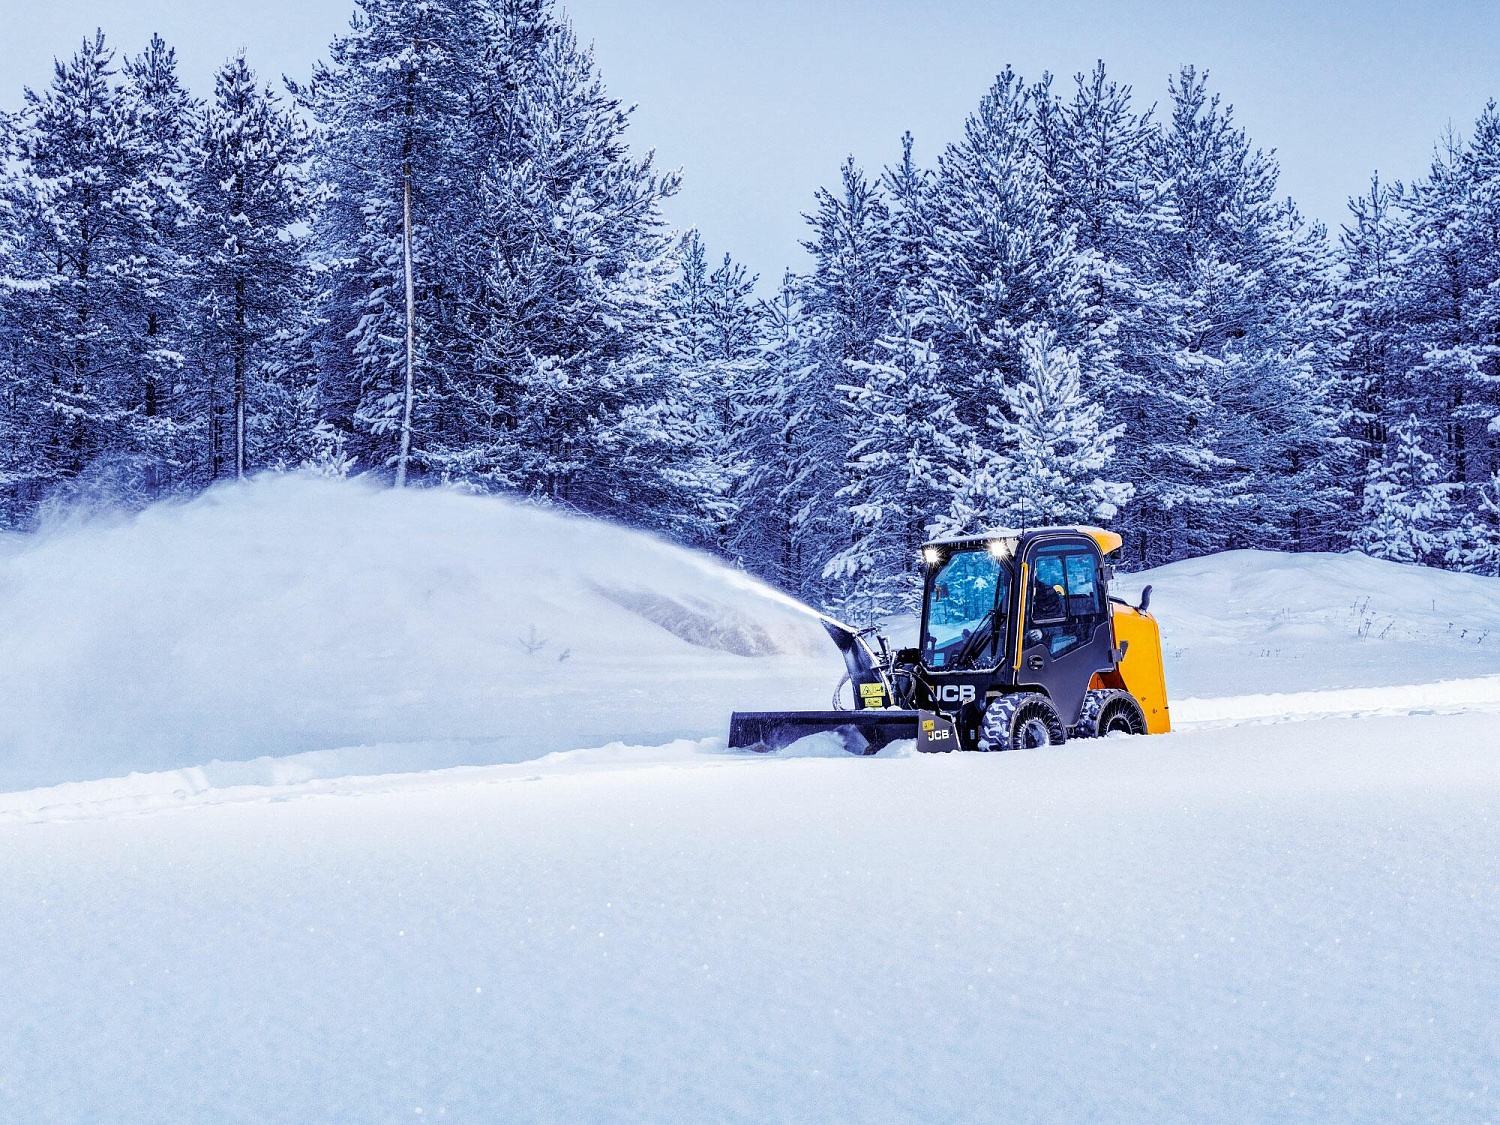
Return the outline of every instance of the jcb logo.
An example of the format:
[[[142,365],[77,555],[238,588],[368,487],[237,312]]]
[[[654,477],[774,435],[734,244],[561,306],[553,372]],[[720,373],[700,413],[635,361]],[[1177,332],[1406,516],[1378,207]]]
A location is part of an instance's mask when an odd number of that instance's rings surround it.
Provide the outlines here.
[[[967,704],[976,701],[976,687],[970,683],[965,685],[944,685],[939,687],[936,692],[936,697],[939,702]]]

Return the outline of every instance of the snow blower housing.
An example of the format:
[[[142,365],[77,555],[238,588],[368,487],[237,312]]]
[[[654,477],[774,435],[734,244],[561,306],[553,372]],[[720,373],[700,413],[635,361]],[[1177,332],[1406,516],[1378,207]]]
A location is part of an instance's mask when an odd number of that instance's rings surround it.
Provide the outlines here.
[[[853,692],[853,711],[736,713],[731,721],[730,747],[776,751],[807,735],[826,731],[838,733],[850,753],[873,753],[894,741],[916,738],[920,751],[997,750],[1061,744],[1069,737],[1167,733],[1170,726],[1158,626],[1149,612],[1150,587],[1138,607],[1109,596],[1112,557],[1122,545],[1116,534],[1091,527],[1055,527],[1023,532],[1001,531],[928,543],[921,551],[925,577],[919,648],[892,650],[884,637],[825,618],[825,627],[843,654]]]

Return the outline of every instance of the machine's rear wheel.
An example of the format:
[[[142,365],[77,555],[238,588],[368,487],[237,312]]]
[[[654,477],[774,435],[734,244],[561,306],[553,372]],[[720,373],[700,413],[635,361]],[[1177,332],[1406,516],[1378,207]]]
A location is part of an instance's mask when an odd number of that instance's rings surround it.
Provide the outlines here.
[[[1137,700],[1127,692],[1118,690],[1096,690],[1087,693],[1079,719],[1074,729],[1075,736],[1081,738],[1107,737],[1111,735],[1143,735],[1147,732],[1145,716]]]
[[[1047,697],[1038,693],[1027,692],[1003,696],[992,701],[986,710],[979,730],[978,749],[983,752],[993,752],[1061,745],[1067,741],[1066,729],[1056,709]]]

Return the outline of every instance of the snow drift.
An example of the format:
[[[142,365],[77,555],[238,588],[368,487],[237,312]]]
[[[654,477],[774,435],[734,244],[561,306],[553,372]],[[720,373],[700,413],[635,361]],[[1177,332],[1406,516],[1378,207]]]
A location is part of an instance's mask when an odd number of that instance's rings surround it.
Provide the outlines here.
[[[396,491],[309,477],[276,477],[219,489],[187,502],[0,539],[0,790],[207,763],[321,752],[308,766],[322,776],[520,760],[620,739],[650,744],[722,734],[733,707],[823,706],[842,668],[817,619],[793,601],[721,564],[639,533],[497,499],[440,491]]]
[[[1410,685],[1500,673],[1500,579],[1387,562],[1356,554],[1286,554],[1256,551],[1235,551],[1173,564],[1118,580],[1116,591],[1133,599],[1147,583],[1154,585],[1153,611],[1161,622],[1165,660],[1176,716],[1178,699]]]

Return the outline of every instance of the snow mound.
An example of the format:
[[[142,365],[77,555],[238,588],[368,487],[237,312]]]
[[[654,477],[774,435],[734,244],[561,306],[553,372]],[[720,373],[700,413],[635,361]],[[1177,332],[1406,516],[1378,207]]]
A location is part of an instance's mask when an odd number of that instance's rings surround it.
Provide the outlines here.
[[[0,790],[337,750],[320,775],[342,763],[387,771],[523,761],[559,751],[620,741],[650,745],[723,735],[733,708],[820,707],[843,669],[817,619],[803,606],[727,566],[637,532],[498,499],[437,490],[392,491],[357,483],[284,475],[216,489],[190,502],[163,503],[141,513],[60,525],[35,536],[0,536]]]
[[[1236,551],[1177,563],[1117,579],[1115,592],[1134,601],[1145,584],[1154,586],[1152,610],[1161,624],[1169,690],[1174,700],[1174,717],[1187,717],[1175,701],[1199,696],[1222,697],[1381,688],[1500,674],[1500,580],[1387,562],[1356,554],[1289,554],[1255,551]],[[1380,701],[1360,700],[1307,706],[1313,711],[1380,710]]]

